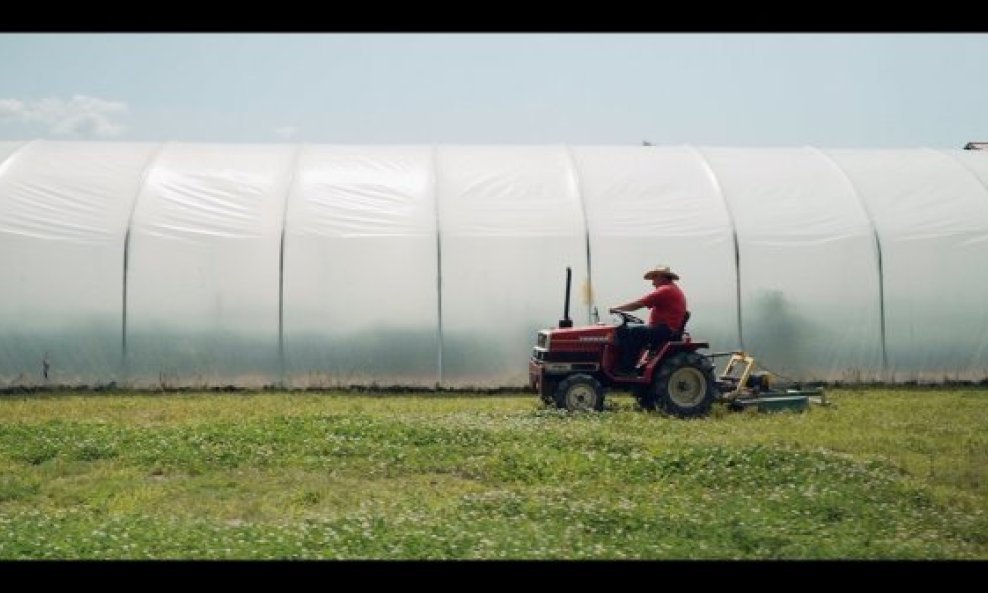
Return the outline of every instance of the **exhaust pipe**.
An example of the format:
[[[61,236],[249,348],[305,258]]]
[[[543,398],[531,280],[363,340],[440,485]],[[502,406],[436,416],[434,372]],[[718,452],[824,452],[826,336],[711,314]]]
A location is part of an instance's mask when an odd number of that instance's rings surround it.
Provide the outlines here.
[[[571,285],[571,268],[567,266],[566,271],[566,286],[563,318],[559,322],[558,328],[570,328],[573,326],[573,322],[569,316],[570,291]]]

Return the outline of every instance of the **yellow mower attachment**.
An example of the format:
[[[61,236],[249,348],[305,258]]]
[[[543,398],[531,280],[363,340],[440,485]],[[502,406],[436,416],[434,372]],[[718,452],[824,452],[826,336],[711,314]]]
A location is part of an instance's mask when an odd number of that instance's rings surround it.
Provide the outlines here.
[[[741,351],[714,354],[713,356],[730,356],[718,380],[718,386],[721,392],[720,400],[733,409],[743,409],[750,406],[756,406],[760,411],[805,410],[812,403],[827,405],[823,389],[804,389],[798,384],[786,389],[773,389],[772,385],[776,382],[773,374],[767,371],[757,369],[755,358]]]

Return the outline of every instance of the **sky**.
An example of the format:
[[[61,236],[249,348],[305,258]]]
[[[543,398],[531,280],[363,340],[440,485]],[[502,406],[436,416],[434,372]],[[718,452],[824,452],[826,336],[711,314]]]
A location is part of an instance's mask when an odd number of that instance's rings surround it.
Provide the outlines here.
[[[576,145],[680,145],[746,147],[891,148],[961,148],[969,141],[988,141],[988,33],[191,33],[12,33],[0,33],[0,141],[37,139],[248,143]]]

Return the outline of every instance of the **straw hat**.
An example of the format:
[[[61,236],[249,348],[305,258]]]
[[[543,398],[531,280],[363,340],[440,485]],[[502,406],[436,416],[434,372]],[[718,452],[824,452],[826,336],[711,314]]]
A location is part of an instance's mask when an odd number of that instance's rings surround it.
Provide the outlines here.
[[[650,280],[657,276],[664,276],[674,280],[679,280],[680,277],[676,274],[667,266],[657,266],[643,274],[645,280]]]

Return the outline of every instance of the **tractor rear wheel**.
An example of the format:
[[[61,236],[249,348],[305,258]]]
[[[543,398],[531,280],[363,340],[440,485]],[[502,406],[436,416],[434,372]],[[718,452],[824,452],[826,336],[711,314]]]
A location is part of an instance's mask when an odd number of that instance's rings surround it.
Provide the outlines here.
[[[568,377],[560,382],[556,388],[554,397],[557,408],[573,411],[588,411],[592,410],[603,411],[604,396],[603,389],[600,383],[590,375],[582,374],[576,374]]]
[[[640,403],[644,409],[660,409],[671,415],[683,418],[704,416],[709,413],[710,409],[718,394],[713,364],[709,358],[695,352],[680,352],[662,363],[656,371],[652,387]]]

